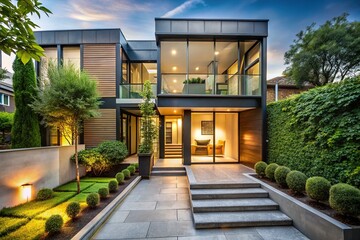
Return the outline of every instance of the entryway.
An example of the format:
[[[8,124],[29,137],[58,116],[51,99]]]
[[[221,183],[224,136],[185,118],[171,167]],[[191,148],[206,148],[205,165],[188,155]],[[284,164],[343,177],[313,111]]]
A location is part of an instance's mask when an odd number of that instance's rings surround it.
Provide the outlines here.
[[[183,156],[182,135],[182,116],[165,116],[165,123],[164,127],[165,133],[164,139],[165,137],[165,158],[182,158]]]

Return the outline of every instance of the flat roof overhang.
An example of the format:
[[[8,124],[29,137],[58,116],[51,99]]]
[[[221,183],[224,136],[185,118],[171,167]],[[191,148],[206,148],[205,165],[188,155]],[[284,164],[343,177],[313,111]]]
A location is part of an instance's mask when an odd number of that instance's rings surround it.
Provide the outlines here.
[[[193,95],[163,95],[159,94],[156,103],[157,107],[189,108],[206,108],[210,107],[215,108],[252,108],[261,107],[261,96],[215,96]]]

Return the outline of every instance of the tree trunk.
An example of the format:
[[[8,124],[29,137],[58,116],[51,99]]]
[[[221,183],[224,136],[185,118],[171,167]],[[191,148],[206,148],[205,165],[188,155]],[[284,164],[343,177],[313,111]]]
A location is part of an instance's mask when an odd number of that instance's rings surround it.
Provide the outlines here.
[[[77,192],[79,195],[80,191],[80,175],[79,171],[78,156],[78,150],[77,152],[78,146],[78,137],[77,139],[78,133],[77,134],[78,129],[76,125],[75,127],[75,135],[74,133],[73,137],[75,141],[75,156],[76,170],[76,174],[77,188]]]

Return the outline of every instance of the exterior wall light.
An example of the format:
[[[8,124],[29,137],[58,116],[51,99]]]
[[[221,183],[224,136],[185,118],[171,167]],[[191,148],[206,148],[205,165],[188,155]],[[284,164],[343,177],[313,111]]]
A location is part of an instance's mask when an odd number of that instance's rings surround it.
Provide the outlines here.
[[[23,198],[27,200],[28,203],[29,199],[31,199],[32,188],[32,184],[27,183],[22,185],[21,186],[22,194]]]

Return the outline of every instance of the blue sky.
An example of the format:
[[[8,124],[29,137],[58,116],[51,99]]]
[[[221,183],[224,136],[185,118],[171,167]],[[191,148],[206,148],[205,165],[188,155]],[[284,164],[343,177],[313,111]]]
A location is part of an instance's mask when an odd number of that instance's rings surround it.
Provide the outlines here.
[[[100,28],[121,28],[127,39],[154,39],[154,17],[192,18],[221,18],[256,19],[269,19],[268,58],[268,79],[280,75],[285,68],[283,56],[299,31],[314,22],[321,24],[335,16],[348,12],[350,21],[360,21],[360,0],[315,0],[311,1],[305,0],[227,0],[178,0],[170,1],[154,0],[148,1],[130,0],[42,0],[43,4],[54,12],[49,18],[44,16],[40,19],[33,18],[42,30],[61,29]]]

